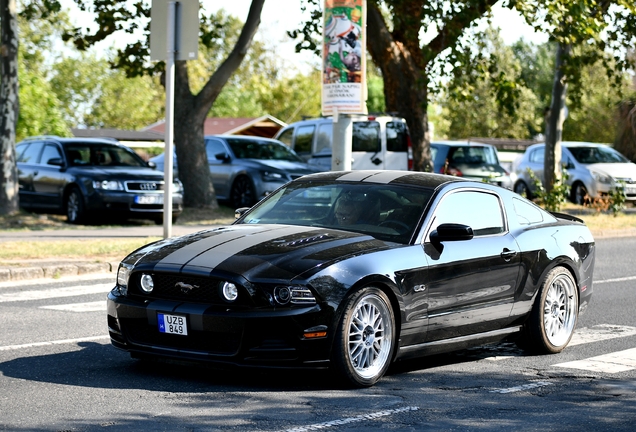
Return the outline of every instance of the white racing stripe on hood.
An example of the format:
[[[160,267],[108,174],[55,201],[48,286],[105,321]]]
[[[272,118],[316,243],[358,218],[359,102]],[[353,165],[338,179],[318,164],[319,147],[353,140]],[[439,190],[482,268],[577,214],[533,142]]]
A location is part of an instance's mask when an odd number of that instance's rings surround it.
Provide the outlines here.
[[[207,237],[184,246],[163,258],[158,264],[159,266],[167,264],[173,264],[182,265],[203,252],[211,248],[216,247],[224,243],[244,236],[254,231],[263,229],[254,225],[238,225],[218,230],[217,234]]]
[[[280,237],[293,235],[298,233],[315,231],[318,228],[313,228],[301,226],[278,226],[275,228],[253,233],[248,232],[241,236],[236,236],[235,238],[223,243],[212,247],[195,257],[189,262],[183,261],[184,267],[194,266],[213,269],[221,263],[231,257],[257,244],[263,243]]]

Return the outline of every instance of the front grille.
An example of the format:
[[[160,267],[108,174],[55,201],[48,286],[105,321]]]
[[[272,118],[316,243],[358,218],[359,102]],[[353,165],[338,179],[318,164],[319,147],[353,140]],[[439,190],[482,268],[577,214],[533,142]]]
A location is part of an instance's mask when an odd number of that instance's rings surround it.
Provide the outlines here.
[[[164,181],[125,181],[125,187],[128,192],[143,192],[145,193],[160,192],[164,190]]]
[[[186,276],[156,273],[152,275],[154,283],[154,288],[151,294],[147,294],[141,290],[139,283],[141,274],[135,274],[131,280],[135,281],[129,288],[129,296],[143,297],[145,299],[155,299],[174,300],[192,302],[199,302],[213,304],[219,304],[224,303],[219,296],[219,280],[210,278]],[[192,286],[190,290],[181,287],[185,285]]]
[[[227,331],[222,333],[210,328],[205,328],[204,331],[196,331],[189,328],[188,335],[185,336],[161,333],[156,326],[149,325],[146,319],[124,319],[120,318],[120,322],[125,335],[129,339],[131,343],[174,349],[186,350],[205,353],[223,355],[232,355],[238,352],[242,338],[242,325],[235,323],[231,326],[235,331]],[[226,324],[225,329],[229,327]]]

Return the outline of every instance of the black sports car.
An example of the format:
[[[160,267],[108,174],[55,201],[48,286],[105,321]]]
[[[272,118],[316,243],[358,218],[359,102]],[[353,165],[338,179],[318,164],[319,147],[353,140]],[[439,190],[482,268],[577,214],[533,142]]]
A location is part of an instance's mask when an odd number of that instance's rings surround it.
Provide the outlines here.
[[[108,324],[112,345],[130,352],[134,357],[161,356],[247,366],[276,367],[331,367],[354,386],[371,386],[380,379],[393,361],[514,338],[524,347],[547,354],[562,351],[571,339],[579,315],[590,302],[595,251],[594,240],[586,225],[572,216],[548,213],[514,192],[492,185],[442,175],[403,171],[354,171],[313,174],[290,182],[250,209],[238,209],[238,220],[233,224],[150,244],[128,255],[119,266],[116,285],[108,297]]]

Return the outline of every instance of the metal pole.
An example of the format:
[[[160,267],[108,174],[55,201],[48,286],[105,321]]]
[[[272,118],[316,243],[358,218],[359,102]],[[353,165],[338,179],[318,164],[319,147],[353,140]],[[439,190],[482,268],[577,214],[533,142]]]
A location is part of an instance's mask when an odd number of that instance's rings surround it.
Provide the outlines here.
[[[332,134],[333,138],[332,151],[332,162],[331,167],[332,171],[349,171],[352,167],[352,135],[353,123],[351,115],[345,114],[338,115],[337,108],[334,108],[333,125],[333,129]]]
[[[174,151],[173,147],[174,101],[175,63],[175,44],[176,12],[177,2],[171,1],[168,2],[167,25],[167,46],[166,69],[166,77],[165,81],[166,85],[165,128],[164,171],[164,185],[163,238],[169,238],[172,236],[172,200],[173,178],[173,155]]]

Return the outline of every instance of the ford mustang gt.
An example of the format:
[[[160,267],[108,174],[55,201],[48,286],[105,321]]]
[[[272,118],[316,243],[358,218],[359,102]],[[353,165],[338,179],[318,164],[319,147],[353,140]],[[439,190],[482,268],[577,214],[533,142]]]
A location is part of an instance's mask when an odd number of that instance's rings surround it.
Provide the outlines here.
[[[371,386],[379,380],[394,361],[513,339],[522,347],[541,353],[559,353],[569,344],[579,316],[590,302],[595,252],[594,238],[581,220],[571,216],[545,211],[519,195],[498,186],[444,175],[403,171],[350,171],[313,174],[291,181],[249,209],[238,209],[235,223],[149,244],[129,254],[119,266],[115,288],[108,294],[108,326],[112,344],[137,358],[164,357],[249,367],[330,368],[352,386]]]

